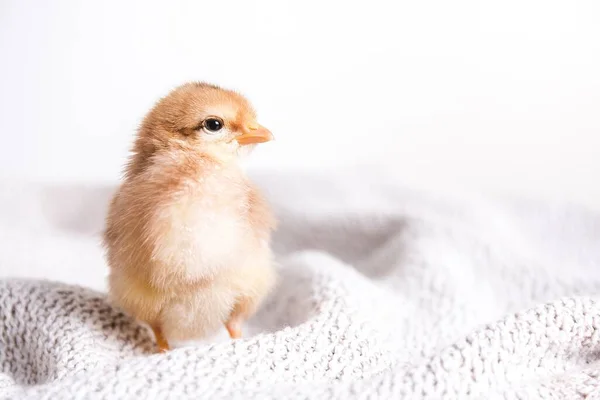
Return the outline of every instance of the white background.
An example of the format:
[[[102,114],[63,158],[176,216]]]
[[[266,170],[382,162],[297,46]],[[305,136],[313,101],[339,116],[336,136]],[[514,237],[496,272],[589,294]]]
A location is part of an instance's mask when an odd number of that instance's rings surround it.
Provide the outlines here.
[[[472,188],[563,199],[600,207],[600,0],[410,1],[364,1],[360,2],[308,1],[43,1],[1,0],[0,13],[0,169],[3,177],[58,181],[117,181],[137,124],[156,99],[185,80],[206,80],[242,91],[256,104],[261,122],[274,132],[278,141],[263,146],[252,158],[253,168],[270,170],[313,169],[372,166],[397,175],[402,183]]]

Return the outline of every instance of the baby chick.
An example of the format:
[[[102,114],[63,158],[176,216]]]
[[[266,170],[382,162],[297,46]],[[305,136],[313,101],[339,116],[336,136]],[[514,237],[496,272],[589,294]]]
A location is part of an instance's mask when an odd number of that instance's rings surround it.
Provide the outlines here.
[[[275,219],[260,192],[246,177],[238,161],[257,144],[273,140],[271,132],[257,123],[255,112],[249,102],[238,93],[205,83],[189,83],[176,88],[153,107],[142,122],[121,184],[110,205],[103,240],[110,272],[108,280],[110,297],[114,303],[136,318],[147,323],[154,331],[159,351],[167,351],[173,343],[201,339],[216,332],[224,324],[231,338],[240,338],[243,322],[254,313],[275,282],[269,236],[275,227]]]

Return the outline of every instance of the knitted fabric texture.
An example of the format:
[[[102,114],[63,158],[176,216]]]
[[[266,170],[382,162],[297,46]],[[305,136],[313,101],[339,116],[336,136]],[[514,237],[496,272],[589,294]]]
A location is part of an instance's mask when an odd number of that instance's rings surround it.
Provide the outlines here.
[[[373,184],[362,199],[355,197],[356,178],[334,180],[312,178],[302,184],[266,178],[260,181],[276,209],[281,224],[274,241],[280,277],[279,284],[256,316],[246,326],[243,340],[230,341],[224,331],[202,343],[156,355],[151,331],[107,303],[102,280],[96,283],[95,273],[106,274],[97,234],[109,191],[93,211],[87,202],[56,214],[48,204],[48,192],[28,189],[1,201],[20,206],[3,216],[1,274],[15,276],[0,281],[0,397],[20,399],[220,398],[300,399],[353,398],[461,399],[528,398],[559,399],[600,398],[600,216],[580,208],[474,198],[443,198],[398,189],[395,185]],[[17,225],[12,223],[29,212],[38,223]],[[318,196],[301,197],[308,186]],[[46,199],[43,207],[32,207],[40,197]]]

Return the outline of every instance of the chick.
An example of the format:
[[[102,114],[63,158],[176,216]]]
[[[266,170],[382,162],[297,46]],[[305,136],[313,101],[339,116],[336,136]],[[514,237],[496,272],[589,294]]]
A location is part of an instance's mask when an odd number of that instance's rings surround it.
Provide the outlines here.
[[[257,309],[276,281],[269,239],[277,224],[268,205],[258,189],[248,179],[240,166],[240,159],[256,145],[273,139],[271,132],[256,122],[256,113],[249,102],[238,93],[205,83],[186,83],[157,102],[144,119],[139,129],[122,183],[110,204],[103,239],[109,270],[109,297],[117,306],[150,326],[154,332],[159,352],[169,351],[173,343],[202,339],[217,332],[224,324],[231,338],[241,338],[242,325]]]

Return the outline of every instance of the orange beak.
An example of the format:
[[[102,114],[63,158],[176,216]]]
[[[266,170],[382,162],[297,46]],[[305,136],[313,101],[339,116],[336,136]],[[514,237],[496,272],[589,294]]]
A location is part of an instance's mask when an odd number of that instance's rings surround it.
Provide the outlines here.
[[[274,137],[270,131],[264,127],[258,124],[254,124],[246,127],[241,135],[237,136],[236,139],[240,145],[244,145],[262,143],[270,141],[274,139]]]

